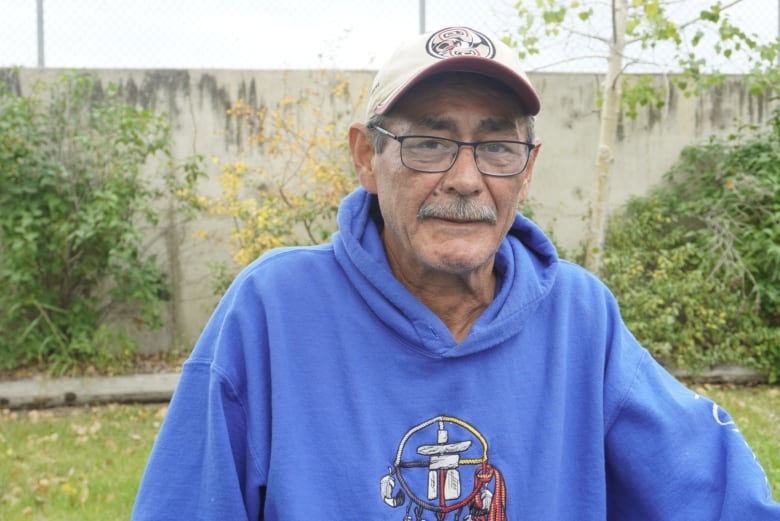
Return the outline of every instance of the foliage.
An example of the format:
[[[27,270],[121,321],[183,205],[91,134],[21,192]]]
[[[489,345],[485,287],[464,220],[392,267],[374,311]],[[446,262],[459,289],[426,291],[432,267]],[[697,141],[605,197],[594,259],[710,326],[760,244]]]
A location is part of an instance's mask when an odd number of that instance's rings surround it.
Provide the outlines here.
[[[168,294],[166,280],[154,257],[145,253],[144,234],[159,221],[153,203],[164,195],[165,184],[175,185],[174,169],[169,162],[170,132],[163,117],[124,104],[115,86],[105,89],[90,75],[70,74],[50,83],[36,83],[30,95],[20,95],[0,85],[0,284],[4,289],[0,296],[0,331],[0,368],[47,361],[54,370],[64,371],[81,362],[100,364],[135,347],[107,326],[110,317],[128,316],[138,326],[153,327],[160,324],[160,314]],[[146,164],[154,158],[167,170],[157,188],[141,173]]]
[[[618,0],[605,4],[575,0],[536,0],[535,8],[520,0],[515,6],[519,16],[519,26],[515,34],[506,38],[507,43],[519,49],[520,56],[526,58],[540,53],[541,42],[560,36],[572,42],[566,53],[566,61],[595,58],[606,60],[606,71],[600,90],[599,104],[601,109],[595,167],[594,186],[585,244],[585,266],[596,274],[600,272],[604,249],[608,213],[607,202],[614,148],[617,139],[619,114],[632,118],[637,116],[639,106],[663,107],[671,97],[672,85],[688,96],[700,93],[722,83],[726,77],[718,69],[718,59],[741,64],[746,70],[744,78],[752,95],[764,94],[780,83],[780,70],[777,66],[777,59],[780,55],[780,37],[763,44],[758,36],[749,34],[733,24],[727,9],[743,0],[732,0],[727,5],[719,0],[711,1],[695,15],[681,21],[680,9],[689,7],[690,3],[665,0]],[[630,75],[626,73],[648,68],[663,74],[663,84],[647,74]],[[657,58],[656,53],[660,48],[671,52],[672,59]]]
[[[627,117],[635,118],[639,106],[663,107],[668,100],[670,87],[676,87],[686,95],[695,95],[724,82],[725,76],[717,66],[718,60],[740,60],[749,92],[754,95],[764,94],[780,83],[780,70],[776,65],[780,52],[780,38],[767,42],[735,25],[728,10],[742,0],[724,3],[720,0],[707,2],[688,20],[680,11],[688,6],[683,3],[660,0],[628,0],[625,29],[625,47],[622,59],[626,80],[622,86],[622,110]],[[561,36],[578,37],[582,43],[574,53],[567,54],[567,61],[598,59],[607,60],[613,28],[609,24],[597,23],[607,14],[602,6],[581,0],[536,0],[535,4],[517,1],[518,27],[514,34],[507,36],[506,41],[518,50],[522,59],[545,52],[542,43]],[[667,82],[659,83],[648,70],[664,74]],[[659,59],[656,52],[662,48],[671,58]]]
[[[192,204],[214,216],[231,218],[230,247],[235,266],[214,265],[218,280],[217,292],[221,292],[235,273],[235,269],[245,266],[264,252],[276,247],[303,244],[314,244],[326,241],[335,229],[334,219],[340,200],[356,186],[347,145],[346,129],[335,121],[324,121],[321,106],[325,100],[335,103],[347,103],[351,98],[346,81],[330,73],[323,73],[319,81],[298,97],[285,97],[273,104],[254,107],[239,99],[228,111],[237,128],[245,130],[247,136],[242,143],[251,159],[225,163],[215,157],[212,162],[220,168],[218,176],[219,192],[216,197],[199,195],[192,191],[179,194]],[[351,102],[358,107],[360,99]]]
[[[774,112],[767,129],[748,129],[724,139],[714,139],[702,146],[685,148],[677,165],[665,176],[665,183],[647,196],[630,200],[624,213],[611,219],[604,261],[604,281],[615,291],[627,322],[634,333],[658,357],[674,363],[700,367],[721,362],[732,362],[767,371],[773,380],[780,376],[780,108]]]

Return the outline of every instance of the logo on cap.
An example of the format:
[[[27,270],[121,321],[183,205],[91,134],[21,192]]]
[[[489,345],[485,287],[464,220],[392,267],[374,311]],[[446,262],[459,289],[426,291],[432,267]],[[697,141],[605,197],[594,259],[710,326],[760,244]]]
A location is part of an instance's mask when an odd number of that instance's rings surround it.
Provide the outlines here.
[[[438,59],[443,59],[460,56],[474,56],[488,58],[493,58],[495,55],[495,47],[491,40],[483,34],[472,29],[464,27],[452,27],[434,33],[429,39],[426,45],[427,53]]]

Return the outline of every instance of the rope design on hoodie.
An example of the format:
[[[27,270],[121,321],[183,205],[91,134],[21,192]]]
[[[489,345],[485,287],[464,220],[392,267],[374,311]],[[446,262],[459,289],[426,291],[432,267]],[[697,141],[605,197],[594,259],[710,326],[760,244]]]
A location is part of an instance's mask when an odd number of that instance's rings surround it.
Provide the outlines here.
[[[480,488],[486,485],[495,478],[495,484],[493,497],[487,515],[479,515],[473,517],[474,521],[506,521],[506,489],[504,480],[499,470],[488,463],[486,463],[475,471],[474,484],[474,492],[478,492]],[[481,494],[477,494],[474,498],[474,506],[483,511],[484,506]]]

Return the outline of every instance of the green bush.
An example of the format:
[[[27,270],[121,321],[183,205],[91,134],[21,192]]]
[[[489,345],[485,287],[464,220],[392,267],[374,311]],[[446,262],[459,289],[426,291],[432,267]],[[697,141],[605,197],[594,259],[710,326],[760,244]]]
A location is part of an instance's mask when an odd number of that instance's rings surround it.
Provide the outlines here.
[[[98,363],[133,346],[127,339],[114,333],[106,325],[109,318],[120,316],[144,327],[158,327],[168,291],[166,280],[154,257],[146,254],[144,232],[158,222],[153,202],[163,196],[166,188],[174,188],[175,176],[167,153],[172,141],[169,129],[161,116],[124,104],[114,85],[103,89],[91,75],[65,75],[55,82],[36,84],[31,95],[21,95],[0,83],[0,274],[0,310],[0,369],[35,363],[47,363],[62,371],[81,363]],[[167,171],[156,189],[142,175],[142,170],[152,157]]]
[[[658,358],[670,364],[699,369],[716,364],[730,362],[768,372],[772,381],[780,375],[780,112],[779,108],[773,114],[767,127],[761,129],[749,127],[725,139],[712,139],[706,145],[685,148],[677,165],[665,176],[664,183],[645,197],[631,199],[622,213],[611,218],[605,250],[603,278],[617,296],[626,321],[639,340]]]

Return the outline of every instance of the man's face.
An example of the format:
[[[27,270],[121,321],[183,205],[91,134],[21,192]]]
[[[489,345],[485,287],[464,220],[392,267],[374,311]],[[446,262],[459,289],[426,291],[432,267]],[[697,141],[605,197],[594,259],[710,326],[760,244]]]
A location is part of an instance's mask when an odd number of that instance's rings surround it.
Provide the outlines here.
[[[416,277],[439,273],[447,273],[465,276],[483,270],[491,271],[495,253],[511,225],[518,205],[526,196],[537,149],[533,150],[526,170],[520,175],[501,177],[483,175],[477,168],[472,147],[462,147],[455,163],[448,171],[440,173],[421,173],[403,166],[400,155],[400,143],[388,138],[382,152],[373,156],[369,175],[360,175],[364,188],[377,194],[384,223],[383,241],[390,263],[397,275]],[[444,76],[417,86],[400,100],[384,126],[395,135],[429,135],[471,142],[491,140],[523,140],[527,138],[524,123],[518,123],[522,110],[514,95],[474,75],[461,74]],[[475,215],[491,214],[495,218],[455,217],[452,208],[463,204]]]

